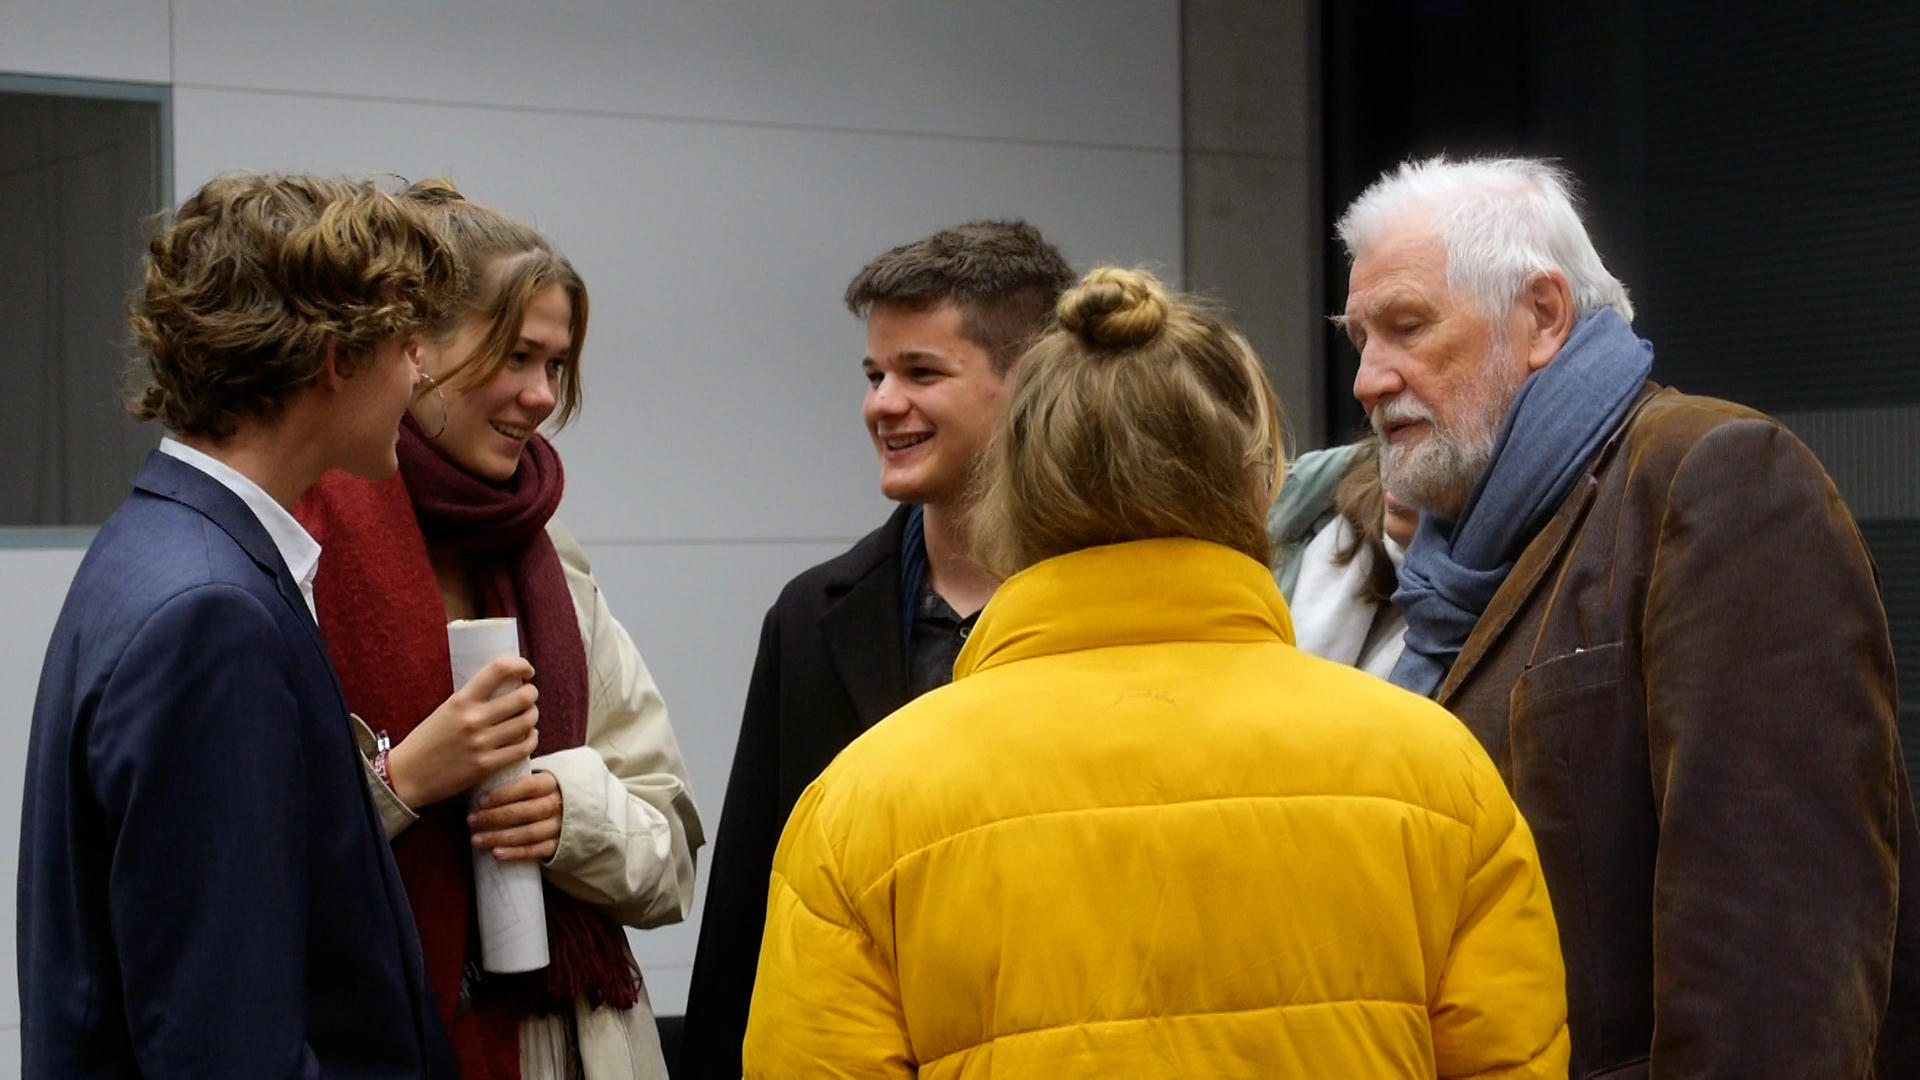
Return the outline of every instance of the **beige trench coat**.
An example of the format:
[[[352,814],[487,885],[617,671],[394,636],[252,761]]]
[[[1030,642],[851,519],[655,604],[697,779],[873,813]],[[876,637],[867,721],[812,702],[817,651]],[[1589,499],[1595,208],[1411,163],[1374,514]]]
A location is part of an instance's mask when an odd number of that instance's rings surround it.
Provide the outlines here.
[[[686,770],[661,697],[639,653],[601,595],[583,548],[555,521],[547,528],[562,562],[589,658],[590,706],[586,745],[532,758],[533,769],[554,775],[564,803],[557,853],[543,865],[548,883],[638,929],[680,922],[690,913],[694,895],[695,853],[706,837],[689,790]],[[633,1010],[593,1009],[579,1001],[572,1020],[586,1080],[664,1080],[667,1073],[645,984]],[[523,1074],[530,1079],[565,1076],[541,1056],[541,1048],[566,1044],[565,1017],[529,1019],[522,1029]],[[406,830],[417,818],[373,772],[369,759],[366,774],[389,839]],[[363,723],[357,723],[356,739],[370,759],[375,739]]]

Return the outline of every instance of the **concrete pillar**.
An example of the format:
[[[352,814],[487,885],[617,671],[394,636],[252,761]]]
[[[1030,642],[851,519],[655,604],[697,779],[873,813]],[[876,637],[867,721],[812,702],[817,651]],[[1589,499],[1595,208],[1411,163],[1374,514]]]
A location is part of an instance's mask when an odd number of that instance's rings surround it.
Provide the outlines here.
[[[1187,0],[1183,5],[1183,170],[1186,288],[1221,301],[1265,362],[1286,410],[1294,448],[1307,449],[1324,445],[1324,342],[1318,320],[1326,313],[1320,269],[1324,227],[1319,184],[1318,61],[1313,4],[1303,0]]]

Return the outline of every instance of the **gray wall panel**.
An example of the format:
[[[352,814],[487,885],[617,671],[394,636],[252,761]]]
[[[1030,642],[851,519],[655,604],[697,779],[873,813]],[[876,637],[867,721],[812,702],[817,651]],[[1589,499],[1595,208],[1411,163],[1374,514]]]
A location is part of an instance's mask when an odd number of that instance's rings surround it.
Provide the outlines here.
[[[160,83],[170,80],[169,0],[0,0],[0,72]]]
[[[596,0],[538,7],[498,0],[451,5],[413,0],[354,0],[319,5],[278,0],[175,0],[177,79],[184,84],[642,114],[704,120],[807,125],[982,137],[1179,148],[1178,4],[1161,0],[970,0],[966,3],[899,3],[892,0],[761,0],[734,2]]]
[[[703,125],[560,114],[532,116],[476,107],[393,105],[370,111],[360,103],[226,91],[178,91],[177,190],[190,191],[218,168],[389,170],[411,177],[450,172],[476,197],[522,214],[548,231],[582,269],[595,303],[585,359],[586,412],[560,439],[567,454],[575,530],[588,539],[836,536],[882,512],[859,410],[862,329],[838,302],[844,284],[871,255],[948,222],[981,215],[1030,217],[1079,261],[1151,262],[1179,275],[1178,154]]]
[[[6,612],[6,622],[0,626],[0,761],[8,764],[0,776],[0,887],[0,926],[13,927],[14,919],[22,784],[35,692],[47,642],[82,552],[71,550],[0,550],[0,611]],[[17,1028],[19,1020],[17,979],[0,977],[0,1028]],[[0,970],[13,973],[17,963],[15,934],[0,932]],[[0,1047],[0,1077],[20,1066],[16,1040],[12,1054]]]

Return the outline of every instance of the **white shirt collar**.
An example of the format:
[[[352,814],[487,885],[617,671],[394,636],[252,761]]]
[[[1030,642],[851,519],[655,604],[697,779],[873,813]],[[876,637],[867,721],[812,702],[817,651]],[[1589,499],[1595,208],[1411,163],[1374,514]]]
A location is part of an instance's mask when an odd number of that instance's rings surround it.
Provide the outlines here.
[[[310,612],[317,620],[313,584],[321,551],[321,547],[290,513],[254,482],[228,465],[171,437],[163,437],[159,447],[160,451],[201,471],[220,483],[244,501],[265,529],[298,585]]]

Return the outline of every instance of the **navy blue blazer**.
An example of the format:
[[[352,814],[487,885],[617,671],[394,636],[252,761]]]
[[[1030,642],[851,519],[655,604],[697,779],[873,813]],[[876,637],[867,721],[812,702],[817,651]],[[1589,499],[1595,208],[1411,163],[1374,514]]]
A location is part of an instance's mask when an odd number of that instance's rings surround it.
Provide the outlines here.
[[[157,451],[148,458],[129,498],[97,534],[72,583],[42,669],[27,764],[18,881],[18,951],[24,1075],[28,1078],[155,1077],[457,1077],[457,1070],[425,982],[417,937],[396,868],[366,787],[345,704],[311,614],[269,535],[242,500],[203,472]]]

